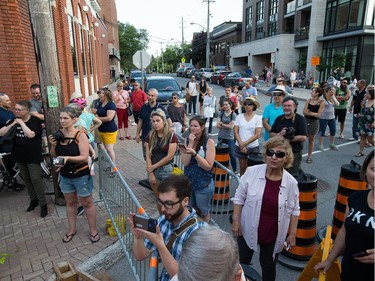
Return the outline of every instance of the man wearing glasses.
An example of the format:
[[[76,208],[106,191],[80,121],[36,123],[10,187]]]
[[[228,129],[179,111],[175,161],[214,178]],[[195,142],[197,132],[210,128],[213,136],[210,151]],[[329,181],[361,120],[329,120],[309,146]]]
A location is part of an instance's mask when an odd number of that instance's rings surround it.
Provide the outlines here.
[[[159,280],[165,281],[170,280],[178,271],[178,264],[184,244],[193,232],[206,224],[202,221],[197,219],[196,211],[188,205],[191,192],[191,184],[188,178],[182,175],[171,175],[162,181],[158,188],[159,195],[156,200],[161,214],[158,220],[158,226],[156,226],[156,233],[154,233],[135,227],[133,222],[134,214],[131,213],[128,219],[134,236],[133,249],[134,257],[138,260],[144,260],[155,250],[157,250],[164,266]],[[168,241],[173,241],[174,240],[173,244],[165,243]]]
[[[340,86],[336,91],[336,98],[339,102],[339,105],[334,107],[335,114],[335,118],[340,124],[340,134],[339,138],[344,140],[344,133],[343,135],[344,129],[347,110],[348,101],[350,98],[350,91],[348,88],[347,83],[348,83],[346,79],[342,78],[340,81]]]
[[[284,114],[283,113],[282,102],[287,93],[284,85],[279,85],[274,89],[273,94],[273,103],[268,104],[265,108],[263,114],[262,119],[263,127],[265,128],[264,135],[264,140],[267,141],[270,139],[269,133],[274,122],[277,117]]]
[[[298,103],[296,99],[292,96],[288,96],[283,99],[282,105],[284,114],[277,117],[274,122],[271,128],[270,133],[271,138],[277,135],[281,136],[289,140],[294,155],[294,159],[292,167],[286,169],[290,174],[295,175],[299,173],[301,169],[302,153],[304,143],[307,137],[307,132],[305,118],[301,115],[297,113],[297,109]]]
[[[179,98],[177,94],[173,92],[172,97],[172,104],[168,105],[167,110],[169,116],[172,122],[172,129],[174,129],[175,133],[179,134],[179,135],[183,133],[186,129],[186,113],[184,107],[178,102]]]

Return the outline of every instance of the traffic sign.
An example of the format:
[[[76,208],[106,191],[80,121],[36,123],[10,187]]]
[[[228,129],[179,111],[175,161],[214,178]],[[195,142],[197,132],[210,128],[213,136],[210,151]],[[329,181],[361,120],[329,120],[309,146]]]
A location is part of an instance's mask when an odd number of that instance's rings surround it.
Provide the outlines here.
[[[182,63],[185,63],[186,61],[185,57],[182,57],[181,60]]]
[[[320,64],[320,57],[318,56],[315,56],[311,57],[311,64],[312,66],[316,66]]]
[[[138,50],[133,56],[133,63],[137,68],[142,69],[146,68],[150,63],[150,55],[144,50]]]

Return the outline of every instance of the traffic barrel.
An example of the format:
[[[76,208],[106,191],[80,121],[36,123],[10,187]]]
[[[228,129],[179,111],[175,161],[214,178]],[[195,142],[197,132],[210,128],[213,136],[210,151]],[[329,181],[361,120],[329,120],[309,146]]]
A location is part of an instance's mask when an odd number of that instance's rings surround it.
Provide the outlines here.
[[[362,190],[366,190],[366,182],[361,179],[360,175],[361,165],[352,160],[350,164],[346,164],[341,166],[341,170],[340,175],[337,192],[335,205],[332,224],[332,239],[336,239],[335,238],[343,224],[343,222],[345,219],[345,212],[349,196],[356,191]]]
[[[227,203],[230,197],[230,190],[229,185],[230,187],[229,176],[226,170],[214,164],[213,169],[213,175],[215,187],[213,198],[213,204],[222,204]],[[216,153],[215,160],[227,168],[229,168],[229,163],[230,159],[229,152],[229,145],[219,142],[216,147]]]
[[[303,260],[309,260],[314,253],[316,248],[316,227],[317,205],[317,177],[302,172],[295,176],[295,177],[298,182],[299,194],[300,214],[298,222],[296,237],[296,245],[288,251],[284,249],[282,253],[286,256],[292,259]]]

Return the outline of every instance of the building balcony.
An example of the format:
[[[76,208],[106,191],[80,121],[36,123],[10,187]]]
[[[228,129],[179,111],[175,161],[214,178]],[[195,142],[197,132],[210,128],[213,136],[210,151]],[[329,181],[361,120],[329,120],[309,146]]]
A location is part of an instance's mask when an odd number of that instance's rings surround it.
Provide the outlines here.
[[[294,12],[295,12],[296,8],[296,2],[295,0],[290,2],[287,5],[286,14],[290,14]]]
[[[303,27],[295,31],[295,41],[307,40],[309,37],[309,27],[307,26],[305,27]]]
[[[90,0],[90,3],[93,8],[96,12],[97,13],[99,13],[101,10],[101,8],[97,0]]]
[[[108,44],[108,53],[110,57],[113,56],[117,58],[118,60],[122,59],[120,58],[120,54],[119,50],[117,50],[113,44]]]

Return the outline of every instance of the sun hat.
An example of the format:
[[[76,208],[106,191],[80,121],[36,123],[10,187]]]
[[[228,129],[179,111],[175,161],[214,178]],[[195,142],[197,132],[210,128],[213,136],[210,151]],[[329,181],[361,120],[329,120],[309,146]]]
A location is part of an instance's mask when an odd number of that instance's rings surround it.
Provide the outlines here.
[[[251,103],[255,104],[256,108],[260,108],[260,104],[255,98],[251,97],[246,97],[245,99],[241,101],[241,106],[244,106],[244,103],[249,102],[253,102]]]
[[[285,95],[287,95],[287,93],[286,89],[284,85],[277,85],[273,91],[274,92],[280,92],[284,94]]]

